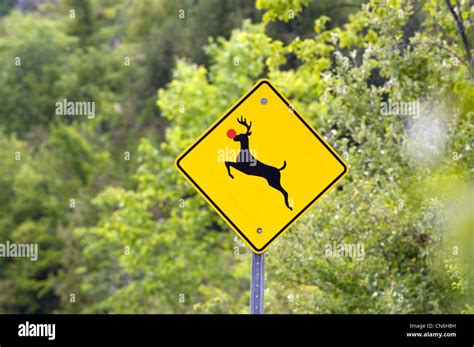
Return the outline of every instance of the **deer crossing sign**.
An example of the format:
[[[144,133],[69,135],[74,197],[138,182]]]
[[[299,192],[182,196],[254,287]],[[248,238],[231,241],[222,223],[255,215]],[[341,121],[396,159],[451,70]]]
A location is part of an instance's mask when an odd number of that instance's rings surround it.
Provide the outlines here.
[[[262,253],[312,206],[344,177],[348,170],[348,166],[329,144],[308,124],[268,80],[261,80],[179,156],[175,162],[177,169],[255,253]]]

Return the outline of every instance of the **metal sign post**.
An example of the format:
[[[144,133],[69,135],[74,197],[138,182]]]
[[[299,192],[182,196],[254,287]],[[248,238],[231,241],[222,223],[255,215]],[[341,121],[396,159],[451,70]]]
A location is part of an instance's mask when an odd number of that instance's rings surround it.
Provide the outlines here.
[[[264,314],[264,288],[265,266],[265,253],[260,254],[252,253],[251,285],[250,310],[250,314]]]

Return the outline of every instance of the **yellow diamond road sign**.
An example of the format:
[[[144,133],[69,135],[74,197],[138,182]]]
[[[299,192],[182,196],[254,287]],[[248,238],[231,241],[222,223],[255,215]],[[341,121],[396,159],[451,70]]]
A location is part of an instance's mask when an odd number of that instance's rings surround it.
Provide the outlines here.
[[[335,151],[297,112],[268,80],[261,80],[180,155],[176,161],[177,169],[255,253],[262,253],[348,172],[347,164]]]

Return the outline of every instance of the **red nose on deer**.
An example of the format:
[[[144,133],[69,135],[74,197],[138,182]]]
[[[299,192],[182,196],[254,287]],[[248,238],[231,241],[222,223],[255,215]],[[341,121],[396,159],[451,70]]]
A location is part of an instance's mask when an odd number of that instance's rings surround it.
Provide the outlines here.
[[[236,135],[234,129],[228,129],[227,136],[235,141],[240,142],[240,150],[236,162],[232,162],[226,161],[225,163],[229,176],[233,179],[234,177],[231,173],[230,169],[231,167],[247,175],[258,176],[266,179],[269,186],[279,191],[283,194],[286,207],[291,210],[293,210],[288,201],[288,194],[281,185],[280,181],[281,175],[280,171],[286,167],[286,161],[284,161],[283,165],[280,169],[263,163],[254,158],[250,152],[249,147],[249,137],[252,133],[251,131],[252,121],[249,125],[242,115],[237,121],[246,128],[246,132]]]
[[[227,136],[231,139],[233,139],[236,135],[236,131],[233,129],[229,129],[227,132]]]

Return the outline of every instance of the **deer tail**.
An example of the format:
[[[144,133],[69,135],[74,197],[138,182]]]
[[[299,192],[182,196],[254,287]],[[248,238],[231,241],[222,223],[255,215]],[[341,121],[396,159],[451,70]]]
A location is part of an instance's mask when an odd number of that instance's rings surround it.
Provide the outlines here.
[[[280,171],[284,169],[285,169],[286,165],[286,161],[284,161],[284,163],[282,167],[278,169]]]

